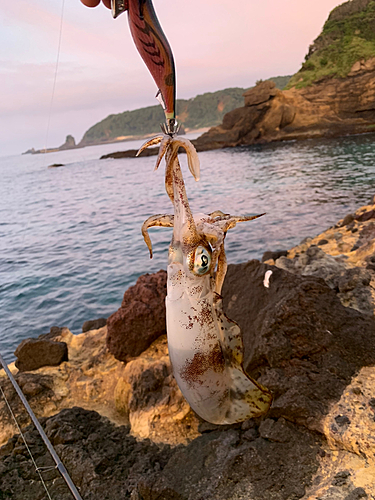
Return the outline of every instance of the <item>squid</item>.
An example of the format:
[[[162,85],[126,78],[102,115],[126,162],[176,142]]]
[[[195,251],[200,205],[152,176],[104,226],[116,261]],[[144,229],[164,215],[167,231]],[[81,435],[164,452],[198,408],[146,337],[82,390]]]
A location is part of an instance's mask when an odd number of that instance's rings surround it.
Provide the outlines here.
[[[160,214],[149,217],[142,225],[142,234],[152,256],[152,246],[148,229],[155,226],[173,227],[173,235],[169,250],[167,274],[167,286],[166,309],[168,348],[174,376],[181,391],[193,410],[203,419],[214,424],[231,424],[267,413],[272,401],[271,393],[245,373],[243,366],[243,342],[239,326],[223,313],[221,291],[227,268],[224,241],[228,230],[235,227],[237,223],[255,219],[261,216],[234,216],[218,211],[208,214],[192,214],[187,196],[178,156],[180,146],[186,151],[189,169],[195,180],[199,180],[200,170],[198,155],[192,143],[187,139],[166,134],[153,137],[142,146],[137,155],[150,146],[160,144],[155,170],[159,167],[162,157],[166,159],[165,188],[174,208],[174,214]]]

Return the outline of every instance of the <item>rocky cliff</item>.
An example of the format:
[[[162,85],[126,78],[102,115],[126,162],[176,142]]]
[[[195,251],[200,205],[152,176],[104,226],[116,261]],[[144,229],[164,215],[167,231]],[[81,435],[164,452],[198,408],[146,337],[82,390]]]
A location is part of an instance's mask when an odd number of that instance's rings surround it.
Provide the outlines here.
[[[310,47],[302,67],[291,79],[286,90],[282,91],[275,88],[271,82],[261,82],[254,88],[244,93],[245,105],[226,114],[221,125],[212,128],[197,140],[197,147],[201,150],[286,140],[326,137],[371,132],[375,131],[375,2],[371,0],[352,0],[343,4],[332,11],[320,35]]]

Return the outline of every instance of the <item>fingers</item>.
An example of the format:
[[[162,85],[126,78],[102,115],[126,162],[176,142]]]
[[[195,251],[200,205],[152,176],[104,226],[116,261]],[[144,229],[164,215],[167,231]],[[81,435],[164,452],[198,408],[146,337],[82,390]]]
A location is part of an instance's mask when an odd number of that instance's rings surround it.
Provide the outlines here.
[[[95,7],[100,4],[100,0],[81,0],[81,3],[88,7]],[[102,2],[107,8],[111,8],[111,0],[102,0]]]

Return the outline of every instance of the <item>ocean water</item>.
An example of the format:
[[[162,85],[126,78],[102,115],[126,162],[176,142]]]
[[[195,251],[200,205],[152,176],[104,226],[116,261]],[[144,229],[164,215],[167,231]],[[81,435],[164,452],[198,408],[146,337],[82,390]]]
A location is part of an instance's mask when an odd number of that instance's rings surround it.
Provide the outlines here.
[[[173,212],[164,188],[164,167],[153,173],[155,157],[114,160],[98,160],[101,155],[112,151],[136,148],[142,141],[136,141],[40,155],[0,157],[0,350],[8,361],[14,360],[13,351],[21,340],[48,332],[51,326],[67,326],[75,333],[80,333],[83,321],[109,315],[120,307],[124,291],[143,273],[165,269],[171,229],[156,228],[149,230],[154,248],[154,259],[150,259],[140,231],[142,222],[152,214]],[[251,214],[267,212],[265,216],[255,221],[240,224],[228,233],[226,248],[229,263],[237,263],[261,257],[265,250],[288,249],[307,236],[313,236],[324,230],[346,214],[369,202],[375,192],[375,134],[328,140],[316,140],[201,152],[201,179],[197,184],[188,172],[185,155],[181,156],[187,191],[193,211],[207,213],[218,209],[231,214]],[[64,163],[64,168],[47,169],[52,163]]]

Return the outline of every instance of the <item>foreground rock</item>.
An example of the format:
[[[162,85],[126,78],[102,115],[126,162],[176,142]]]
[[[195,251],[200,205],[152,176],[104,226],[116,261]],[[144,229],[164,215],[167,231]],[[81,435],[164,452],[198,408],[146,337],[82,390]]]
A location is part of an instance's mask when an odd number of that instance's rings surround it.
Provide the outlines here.
[[[321,235],[308,239],[288,252],[268,254],[272,259],[262,264],[256,261],[229,267],[223,289],[224,305],[229,316],[240,324],[244,338],[246,371],[273,391],[274,401],[268,416],[237,425],[218,427],[199,421],[183,398],[172,376],[165,335],[151,342],[148,330],[144,331],[145,349],[139,356],[128,357],[126,364],[115,359],[105,348],[106,327],[74,337],[66,328],[55,332],[68,346],[70,360],[57,367],[47,367],[17,375],[18,381],[39,417],[52,415],[78,404],[101,415],[81,409],[67,409],[45,421],[46,429],[79,486],[84,498],[114,498],[188,500],[202,498],[222,500],[259,499],[349,500],[375,497],[375,321],[372,305],[374,283],[373,256],[375,252],[374,216],[375,205],[369,205],[348,216]],[[0,451],[0,498],[28,499],[31,492],[43,498],[20,440],[16,435]],[[165,288],[156,286],[162,282],[163,272],[141,279],[141,295],[129,292],[136,302],[151,293],[157,309],[164,301]],[[16,431],[2,401],[0,409],[2,442]],[[18,415],[24,415],[9,384],[0,377],[7,396]],[[30,429],[29,435],[41,465],[48,464],[45,452]],[[63,498],[63,485],[48,478],[58,498]],[[117,428],[102,416],[123,425]],[[27,419],[21,416],[21,425],[27,425]],[[355,307],[344,307],[349,300]]]
[[[18,358],[15,365],[20,372],[35,370],[44,366],[58,366],[63,362],[68,360],[68,351],[66,343],[62,342],[59,342],[45,338],[36,339],[30,338],[22,341],[15,351],[15,356]]]
[[[165,306],[164,302],[166,294],[166,272],[162,270],[157,273],[150,275],[147,274],[140,277],[135,285],[131,287],[125,292],[121,307],[118,311],[109,317],[107,321],[108,332],[107,339],[107,345],[108,349],[118,360],[125,361],[140,354],[156,339],[160,336],[166,333],[166,325]]]
[[[282,420],[276,422],[269,420],[260,425],[249,424],[241,427],[207,432],[186,447],[158,447],[147,440],[139,442],[129,435],[129,428],[115,426],[95,412],[90,412],[74,407],[42,422],[47,434],[67,468],[84,499],[97,500],[128,498],[149,500],[164,499],[194,499],[201,498],[226,500],[230,498],[278,499],[301,498],[314,473],[317,469],[321,443],[320,439]],[[0,498],[31,500],[44,498],[45,493],[35,472],[30,465],[30,461],[19,437],[15,436],[0,451],[2,462],[0,476]],[[36,432],[30,428],[26,432],[26,437],[31,444],[34,455],[39,466],[44,467],[52,465],[52,461]],[[56,471],[52,470],[44,476],[52,497],[57,500],[66,500],[69,492]]]
[[[118,425],[130,424],[132,434],[139,438],[151,438],[154,442],[173,444],[186,443],[199,435],[198,428],[199,422],[180,392],[173,377],[169,359],[165,334],[158,339],[138,357],[126,364],[115,359],[106,349],[106,340],[107,328],[103,328],[74,336],[67,328],[60,329],[58,339],[66,343],[69,353],[69,361],[63,363],[58,367],[44,367],[32,372],[16,373],[15,365],[10,365],[17,381],[38,418],[51,416],[63,409],[77,406],[96,411]],[[19,418],[19,422],[23,427],[30,422],[16,393],[4,374],[0,371],[0,383],[11,406]],[[18,431],[4,400],[0,397],[0,445]]]

